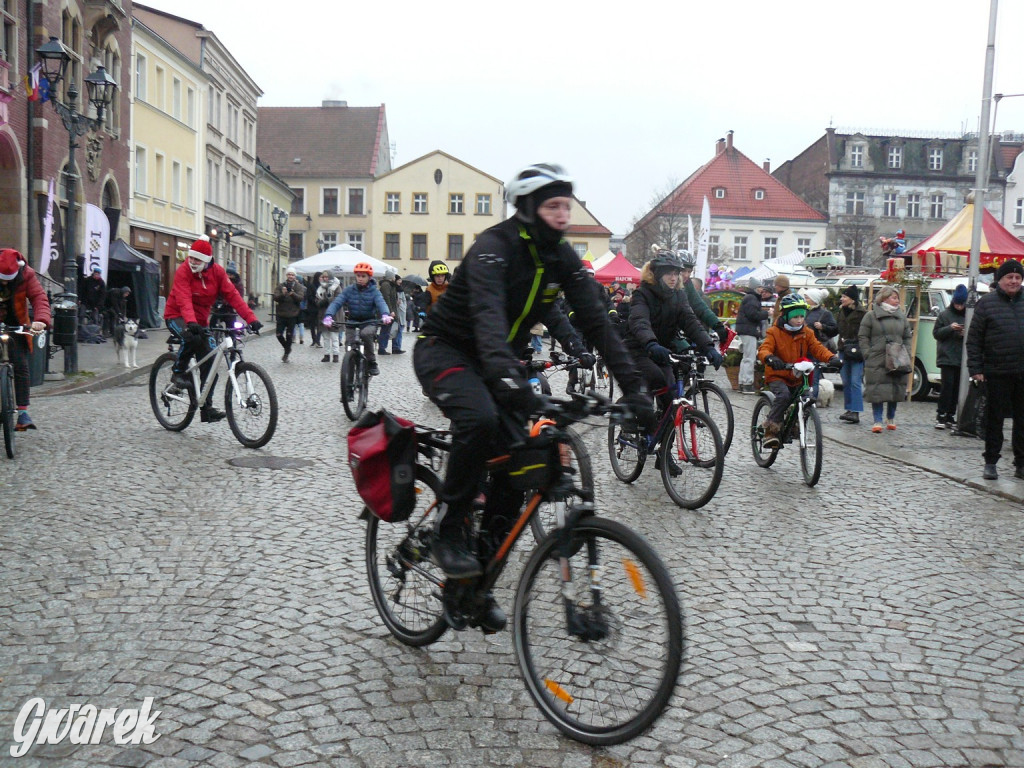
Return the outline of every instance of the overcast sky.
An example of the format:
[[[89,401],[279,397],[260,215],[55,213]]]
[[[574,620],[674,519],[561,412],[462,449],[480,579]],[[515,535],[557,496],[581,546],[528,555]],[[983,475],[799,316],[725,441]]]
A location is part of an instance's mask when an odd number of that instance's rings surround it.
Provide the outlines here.
[[[603,3],[522,1],[494,6],[474,0],[449,0],[442,4],[396,0],[386,3],[341,3],[336,0],[293,0],[270,8],[248,0],[150,0],[145,4],[200,23],[215,33],[264,92],[263,106],[313,106],[327,98],[347,100],[352,107],[385,104],[395,167],[438,148],[504,181],[520,167],[534,161],[559,161],[575,176],[577,195],[605,226],[624,235],[637,214],[648,211],[654,195],[681,181],[713,156],[715,140],[734,129],[736,147],[758,164],[770,158],[773,169],[817,140],[827,127],[953,135],[979,128],[990,5],[984,0],[865,0],[852,4],[816,0],[675,2],[639,0],[612,4],[614,14],[602,10]],[[1002,0],[999,5],[993,93],[1024,93],[1024,1]],[[1024,133],[1024,96],[1001,100],[995,129]]]

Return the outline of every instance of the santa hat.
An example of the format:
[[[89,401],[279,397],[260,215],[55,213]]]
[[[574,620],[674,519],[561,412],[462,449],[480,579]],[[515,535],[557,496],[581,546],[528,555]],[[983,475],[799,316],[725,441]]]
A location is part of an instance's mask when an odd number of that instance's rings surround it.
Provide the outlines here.
[[[211,245],[208,237],[205,234],[196,240],[191,246],[189,250],[188,256],[203,261],[205,264],[210,262],[213,254]]]
[[[10,281],[16,278],[21,267],[25,266],[25,262],[21,254],[17,251],[13,249],[3,249],[0,253],[0,280]]]

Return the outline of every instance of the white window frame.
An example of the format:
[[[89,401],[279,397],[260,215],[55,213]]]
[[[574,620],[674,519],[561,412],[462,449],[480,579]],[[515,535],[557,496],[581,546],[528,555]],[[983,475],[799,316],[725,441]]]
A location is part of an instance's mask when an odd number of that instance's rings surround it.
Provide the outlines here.
[[[362,216],[366,215],[366,187],[348,187],[346,190],[346,198],[345,207],[346,215],[353,216]],[[361,194],[360,203],[360,210],[354,211],[351,206],[353,192],[358,192]]]
[[[449,214],[458,215],[464,214],[465,211],[464,206],[464,194],[460,193],[449,193]]]
[[[921,218],[921,195],[917,193],[912,193],[907,195],[907,218]]]
[[[401,214],[401,192],[386,192],[386,208],[385,212],[391,214]]]
[[[887,167],[891,169],[901,169],[903,164],[903,146],[888,147]]]
[[[978,168],[978,149],[968,149],[967,166],[967,171],[971,173],[976,173]]]
[[[172,115],[175,119],[180,121],[182,118],[182,81],[176,77],[172,77]]]
[[[864,215],[865,209],[865,196],[864,192],[847,192],[845,203],[845,211],[846,215]]]
[[[808,237],[797,238],[797,251],[805,255],[811,251],[812,238]]]
[[[888,192],[883,194],[883,217],[896,217],[898,214],[898,194],[894,192]]]
[[[154,198],[162,201],[166,200],[165,158],[164,153],[156,152],[154,155]]]
[[[708,256],[717,259],[719,255],[720,243],[720,235],[716,234],[710,234],[708,240]]]
[[[412,213],[417,214],[428,214],[428,198],[427,193],[413,193],[413,206]]]
[[[1015,206],[1015,225],[1024,225],[1024,198],[1017,198]]]
[[[141,195],[148,195],[147,172],[147,147],[136,144],[135,148],[134,167],[135,184],[134,187],[135,193]]]
[[[854,168],[863,168],[864,164],[863,160],[864,156],[864,145],[857,144],[850,147],[850,165]]]
[[[321,231],[318,238],[324,243],[324,250],[330,249],[338,244],[338,231]]]
[[[748,261],[749,259],[747,248],[749,240],[748,236],[733,235],[733,259],[740,261]]]
[[[778,257],[778,248],[779,236],[768,236],[764,237],[763,250],[763,260],[772,259]]]
[[[185,119],[187,126],[195,128],[195,123],[196,95],[195,89],[191,87],[187,87],[186,92],[186,106]]]
[[[476,195],[476,205],[475,209],[477,215],[491,215],[491,195],[482,193]]]
[[[934,171],[941,171],[943,166],[943,150],[938,148],[930,148],[928,156],[928,169]]]
[[[320,191],[320,211],[321,215],[337,215],[341,213],[340,204],[340,187],[322,187]],[[326,191],[333,190],[336,194],[335,200],[336,204],[336,210],[330,214],[326,210]]]
[[[714,195],[716,199],[724,199],[726,196],[726,189],[722,187],[716,187],[713,191]]]
[[[944,219],[944,195],[939,193],[930,195],[929,210],[929,218],[934,219]]]
[[[142,101],[147,101],[147,59],[145,55],[138,53],[136,55],[135,80],[135,99]]]
[[[190,166],[186,166],[185,179],[185,205],[187,209],[193,210],[195,207],[195,172],[194,168]]]
[[[765,189],[758,188],[754,190],[754,199],[759,201],[765,199]]]
[[[346,232],[346,240],[348,244],[362,251],[364,250],[364,240],[365,232],[360,230],[361,231],[350,231]]]
[[[308,210],[307,191],[306,186],[289,188],[293,195],[290,213],[292,215],[306,215]],[[295,209],[298,204],[298,210]]]
[[[165,83],[164,81],[165,71],[161,66],[156,66],[154,76],[155,82],[154,87],[155,93],[154,106],[161,110],[165,110]]]
[[[181,195],[182,167],[180,161],[172,161],[171,186],[171,202],[175,205],[181,205],[182,200]]]

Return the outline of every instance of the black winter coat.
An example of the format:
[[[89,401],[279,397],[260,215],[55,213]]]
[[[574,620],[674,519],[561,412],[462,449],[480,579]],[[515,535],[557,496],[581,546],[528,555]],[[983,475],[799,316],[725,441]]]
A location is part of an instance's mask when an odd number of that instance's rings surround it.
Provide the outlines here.
[[[805,319],[805,325],[813,330],[818,341],[832,349],[831,341],[838,333],[838,324],[832,313],[828,309],[818,306],[807,312]],[[819,322],[823,325],[821,330],[814,328],[815,322]]]
[[[649,269],[645,267],[641,284],[632,294],[626,339],[627,346],[634,355],[646,355],[646,348],[651,341],[671,349],[679,331],[683,331],[687,339],[702,352],[713,346],[711,339],[691,307],[683,289],[671,290],[656,281]]]
[[[967,340],[969,374],[973,376],[980,373],[986,376],[1024,376],[1024,292],[1019,292],[1012,297],[1005,293],[996,285],[994,289],[980,298],[975,308]]]
[[[962,367],[962,354],[965,338],[963,332],[957,332],[952,327],[953,322],[965,326],[965,310],[958,311],[951,305],[940,313],[933,328],[932,334],[937,343],[936,364],[941,367],[943,366]]]
[[[558,293],[562,289],[569,304],[579,314],[578,323],[587,340],[596,346],[625,392],[640,392],[644,386],[632,360],[612,327],[599,293],[600,287],[584,268],[581,259],[563,238],[556,243],[545,243],[515,218],[510,218],[481,233],[453,274],[448,290],[433,306],[421,330],[423,335],[437,338],[475,358],[482,377],[489,381],[510,377],[521,378],[523,374],[517,353],[529,343],[531,327],[538,322],[557,326],[559,318],[551,316]]]
[[[762,323],[768,319],[769,315],[768,310],[762,308],[761,298],[759,292],[748,289],[741,302],[735,324],[735,332],[739,335],[753,336],[759,338],[763,336],[762,329]]]

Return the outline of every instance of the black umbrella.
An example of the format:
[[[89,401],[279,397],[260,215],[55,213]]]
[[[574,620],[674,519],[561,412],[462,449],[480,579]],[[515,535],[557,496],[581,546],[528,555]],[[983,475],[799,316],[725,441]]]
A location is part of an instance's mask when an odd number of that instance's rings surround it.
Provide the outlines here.
[[[426,287],[428,283],[426,279],[419,275],[414,273],[410,273],[410,274],[403,277],[403,281],[421,286],[422,287]]]

